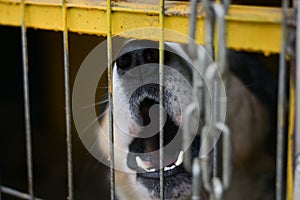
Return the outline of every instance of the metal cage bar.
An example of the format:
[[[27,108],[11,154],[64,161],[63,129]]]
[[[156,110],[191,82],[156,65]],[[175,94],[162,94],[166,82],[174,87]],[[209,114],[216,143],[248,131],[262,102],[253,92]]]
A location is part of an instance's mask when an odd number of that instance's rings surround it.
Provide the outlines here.
[[[68,34],[67,15],[67,11],[66,0],[62,0],[63,18],[64,29],[63,32],[63,39],[64,61],[64,79],[65,105],[66,109],[65,113],[66,127],[66,134],[67,156],[67,166],[68,188],[68,198],[69,200],[73,200],[73,171],[72,150],[72,138],[71,121],[71,117],[70,96],[70,91],[69,70],[69,53]]]
[[[295,131],[295,167],[294,178],[295,182],[294,187],[294,197],[299,199],[300,195],[300,57],[299,59],[300,51],[300,1],[298,0],[296,6],[297,4],[297,14],[296,35],[296,56],[297,54],[296,58],[296,116],[295,120],[296,124]]]
[[[195,158],[193,161],[192,176],[192,200],[201,200],[201,166],[200,162],[201,162],[199,158]]]
[[[24,107],[25,123],[26,145],[27,178],[28,184],[28,194],[13,189],[5,186],[1,186],[1,192],[7,194],[23,199],[35,199],[40,200],[34,196],[33,183],[33,177],[31,133],[30,105],[28,75],[29,70],[28,63],[28,56],[25,12],[26,8],[25,0],[21,0],[21,12],[22,20],[21,25],[22,47]],[[284,137],[285,115],[285,106],[286,70],[286,53],[288,0],[282,0],[282,42],[280,58],[279,79],[278,101],[277,144],[276,200],[281,200],[283,197],[283,179]],[[66,0],[62,0],[63,32],[64,62],[64,77],[66,116],[66,133],[67,155],[68,179],[68,199],[73,200],[73,179],[72,148],[70,95],[69,70],[68,28],[67,9]],[[107,0],[106,17],[107,51],[109,95],[109,127],[110,149],[110,170],[111,200],[115,199],[115,184],[114,141],[113,112],[113,95],[112,72],[112,5],[111,0]],[[160,0],[159,9],[159,26],[161,29],[159,40],[159,64],[160,102],[161,108],[163,107],[164,63],[164,30],[165,25],[164,20],[165,11],[164,0]],[[295,178],[294,197],[300,196],[298,187],[300,174],[300,146],[299,142],[300,134],[300,123],[295,123],[295,134]],[[164,114],[163,109],[160,109],[159,117],[160,121],[160,131],[159,140],[160,148],[159,152],[160,158],[160,199],[164,199],[164,164],[163,139],[164,135],[163,126],[163,116]],[[295,121],[300,122],[300,60],[296,57],[296,117]],[[300,52],[300,16],[299,12],[300,8],[300,2],[298,1],[297,29],[296,54]],[[194,173],[199,174],[194,177],[195,182],[199,181],[200,172],[200,168],[197,168]],[[195,187],[195,199],[200,198],[199,191]],[[198,163],[195,167],[199,167]]]
[[[29,200],[32,199],[31,195],[26,193],[21,192],[15,189],[10,188],[5,186],[1,186],[0,190],[1,192],[2,193],[10,195],[21,199],[25,199]],[[42,200],[42,199],[35,197],[34,196],[34,200]]]
[[[278,98],[277,111],[277,137],[276,167],[276,200],[281,200],[283,197],[283,169],[284,151],[285,135],[284,137],[285,131],[285,106],[286,102],[285,98],[286,88],[286,58],[285,58],[287,50],[286,46],[287,44],[287,18],[288,0],[282,0],[282,16],[283,14],[282,23],[282,40],[280,57],[279,66],[279,76],[278,95],[277,100]]]
[[[110,199],[113,200],[115,199],[115,172],[114,151],[114,137],[113,116],[113,97],[112,66],[112,15],[112,9],[111,0],[107,0],[107,8],[106,12],[107,18],[106,24],[107,22],[107,52],[108,82],[108,87],[109,113],[109,131],[110,151],[110,189],[111,195]]]
[[[159,139],[159,154],[160,162],[159,160],[160,170],[160,199],[163,200],[164,198],[164,154],[163,150],[164,144],[164,129],[163,131],[164,123],[164,114],[163,105],[164,87],[163,89],[164,81],[164,30],[164,0],[160,0],[159,3],[159,25],[160,29],[159,42],[159,102],[160,106],[159,117],[159,126],[160,130]]]
[[[26,154],[27,168],[27,172],[28,192],[31,200],[33,200],[34,199],[33,182],[32,150],[31,135],[31,127],[30,108],[29,91],[28,70],[29,72],[28,63],[28,57],[27,40],[27,36],[25,20],[25,0],[21,0],[22,23],[21,28],[22,46],[23,76],[23,81],[24,103],[25,124],[26,144]]]

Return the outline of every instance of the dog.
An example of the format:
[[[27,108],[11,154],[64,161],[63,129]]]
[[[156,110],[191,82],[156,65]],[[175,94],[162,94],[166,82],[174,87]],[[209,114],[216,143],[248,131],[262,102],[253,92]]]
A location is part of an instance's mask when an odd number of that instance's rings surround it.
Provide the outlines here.
[[[118,199],[123,200],[143,199],[147,200],[160,198],[159,172],[159,125],[158,121],[159,101],[159,56],[158,43],[145,40],[129,40],[123,47],[113,65],[113,90],[115,163],[116,167],[115,174],[116,194]],[[269,138],[274,138],[273,119],[275,87],[274,81],[270,77],[259,63],[245,55],[229,51],[229,69],[226,82],[227,108],[226,120],[232,133],[232,183],[229,189],[224,193],[224,199],[238,200],[255,199],[274,199],[274,141]],[[187,106],[196,99],[192,89],[193,75],[190,60],[186,52],[186,45],[165,42],[164,64],[167,68],[164,75],[164,95],[163,99],[164,113],[164,146],[170,144],[177,135],[182,135],[183,113]],[[183,166],[183,155],[181,151],[181,146],[177,144],[181,142],[180,136],[174,148],[165,153],[163,164],[164,168],[164,199],[187,199],[191,198],[192,186],[191,175]],[[192,157],[196,157],[201,145],[198,141],[200,129],[191,145]],[[99,139],[101,151],[109,160],[109,144],[106,139]],[[108,111],[101,122],[105,137],[108,138]],[[204,199],[206,195],[202,188]]]

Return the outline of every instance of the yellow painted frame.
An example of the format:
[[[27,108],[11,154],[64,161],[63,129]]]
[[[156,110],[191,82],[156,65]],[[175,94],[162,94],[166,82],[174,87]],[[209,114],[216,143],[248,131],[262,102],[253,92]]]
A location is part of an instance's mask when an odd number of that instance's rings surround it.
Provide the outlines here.
[[[267,54],[280,52],[281,36],[281,22],[282,16],[280,8],[265,7],[243,6],[231,5],[227,18],[227,46],[232,49],[261,52]],[[138,4],[117,2],[112,4],[112,35],[122,34],[123,31],[145,27],[159,27],[159,6],[150,4]],[[67,22],[69,31],[84,34],[93,34],[106,36],[107,28],[106,2],[101,2],[96,5],[83,5],[76,3],[67,3]],[[63,31],[63,15],[60,3],[51,3],[31,1],[26,1],[26,26],[32,28],[59,31]],[[189,2],[166,2],[165,11],[165,27],[188,35],[188,28]],[[20,3],[13,0],[0,0],[0,25],[21,26],[21,8]],[[203,9],[200,4],[196,37],[197,42],[203,45],[204,39],[204,28],[205,30]],[[147,38],[150,36],[146,33],[137,37],[141,38]],[[122,35],[126,37],[132,37],[129,35]],[[165,39],[172,41],[172,38]],[[178,43],[183,41],[174,41]]]

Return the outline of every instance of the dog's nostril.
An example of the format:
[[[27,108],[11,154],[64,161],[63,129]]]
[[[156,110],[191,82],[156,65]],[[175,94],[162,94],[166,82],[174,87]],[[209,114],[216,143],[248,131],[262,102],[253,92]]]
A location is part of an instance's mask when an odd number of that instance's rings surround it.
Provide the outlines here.
[[[143,100],[139,106],[140,114],[142,118],[143,121],[142,122],[143,126],[147,126],[150,122],[151,120],[149,115],[149,111],[151,107],[155,104],[157,104],[159,103],[154,100],[146,98],[147,99]]]
[[[125,70],[130,68],[132,63],[132,57],[130,53],[126,53],[118,57],[116,61],[116,65],[118,68],[119,69]]]
[[[159,53],[158,49],[152,49],[148,48],[150,49],[145,49],[143,53],[143,57],[146,63],[158,63],[159,61]]]

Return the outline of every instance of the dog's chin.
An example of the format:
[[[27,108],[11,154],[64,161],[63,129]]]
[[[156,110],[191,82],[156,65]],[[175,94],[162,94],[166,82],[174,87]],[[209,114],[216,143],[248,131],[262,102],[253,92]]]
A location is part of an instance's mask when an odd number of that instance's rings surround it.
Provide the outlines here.
[[[191,176],[186,172],[184,170],[182,165],[178,166],[173,169],[164,172],[164,199],[186,199],[191,196]],[[144,185],[148,191],[152,199],[159,199],[160,197],[160,182],[159,175],[160,171],[158,170],[154,172],[150,172],[138,173],[137,176],[137,181]]]

